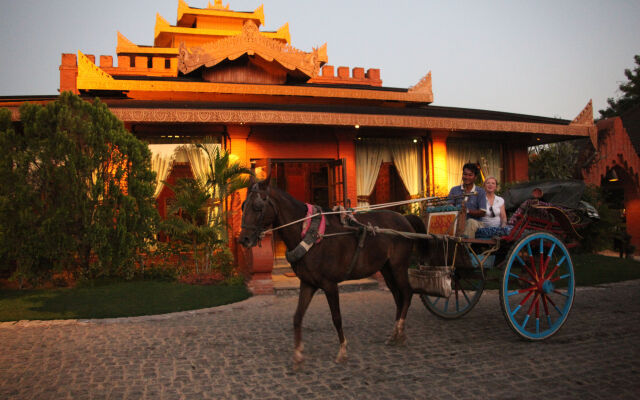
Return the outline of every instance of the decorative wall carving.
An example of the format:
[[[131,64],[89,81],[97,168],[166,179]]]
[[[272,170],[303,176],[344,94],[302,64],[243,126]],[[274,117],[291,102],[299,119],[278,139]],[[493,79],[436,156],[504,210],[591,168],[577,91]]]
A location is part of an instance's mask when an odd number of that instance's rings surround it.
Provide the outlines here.
[[[433,97],[432,86],[431,71],[429,71],[417,84],[409,88],[408,92],[412,93],[416,92],[421,93],[427,93]]]
[[[254,110],[208,110],[186,109],[118,108],[114,107],[111,111],[125,122],[183,122],[235,124],[295,124],[329,126],[351,126],[355,125],[377,127],[454,130],[467,131],[513,132],[588,137],[595,126],[573,125],[561,125],[500,121],[427,117],[359,114],[348,114],[313,112],[297,112]]]
[[[581,125],[592,126],[594,125],[593,112],[592,100],[590,99],[586,106],[583,109],[572,121],[569,125]],[[597,129],[593,129],[590,134],[590,139],[594,147],[598,148],[597,135]]]
[[[291,71],[297,70],[309,77],[318,75],[320,64],[327,61],[326,48],[314,49],[312,53],[307,53],[279,41],[265,37],[261,34],[254,21],[246,20],[240,35],[229,37],[197,47],[187,48],[182,42],[179,49],[178,68],[182,73],[187,74],[202,66],[212,67],[227,59],[234,60],[245,54],[252,55],[257,55],[268,61],[274,61]]]
[[[590,99],[586,106],[583,109],[572,121],[571,124],[575,124],[592,125],[594,124],[593,116],[593,112],[592,99]]]

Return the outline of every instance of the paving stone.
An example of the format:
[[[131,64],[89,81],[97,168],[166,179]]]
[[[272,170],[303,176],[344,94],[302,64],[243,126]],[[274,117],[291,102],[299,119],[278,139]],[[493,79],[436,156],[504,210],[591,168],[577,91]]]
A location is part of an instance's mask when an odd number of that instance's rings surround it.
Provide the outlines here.
[[[408,339],[406,346],[388,347],[383,343],[393,327],[394,305],[389,291],[372,290],[342,293],[340,298],[345,334],[349,342],[349,362],[337,366],[333,361],[338,349],[338,343],[324,296],[315,296],[302,324],[306,360],[302,368],[294,370],[291,363],[293,335],[292,318],[297,302],[297,297],[269,296],[255,297],[240,303],[211,309],[157,316],[102,320],[64,321],[22,321],[18,323],[0,323],[0,399],[189,399],[193,398],[212,399],[363,399],[453,399],[606,398],[635,399],[640,391],[640,352],[640,280],[591,288],[578,288],[573,308],[566,324],[557,335],[539,344],[522,341],[511,332],[502,316],[497,291],[487,291],[473,311],[459,320],[443,321],[431,315],[415,297],[406,322]]]

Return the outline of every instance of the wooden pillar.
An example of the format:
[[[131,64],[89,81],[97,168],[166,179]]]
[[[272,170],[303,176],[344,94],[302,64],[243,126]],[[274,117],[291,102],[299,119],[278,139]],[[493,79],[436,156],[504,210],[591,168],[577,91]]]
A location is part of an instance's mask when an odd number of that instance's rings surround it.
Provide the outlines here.
[[[237,243],[237,239],[241,229],[241,204],[246,196],[247,189],[242,189],[233,195],[229,205],[231,213],[230,223],[231,239],[230,246],[240,270],[249,278],[248,287],[254,295],[273,294],[272,272],[274,259],[273,250],[272,235],[266,235],[258,246],[247,249]],[[226,127],[228,138],[227,149],[231,154],[236,156],[239,162],[246,166],[250,165],[250,156],[247,151],[247,143],[252,129],[245,125],[229,125]]]
[[[432,183],[433,183],[432,192],[435,196],[445,196],[449,193],[448,180],[447,157],[446,141],[450,131],[440,130],[433,130],[431,133],[431,145],[432,157],[430,174],[433,178]]]
[[[503,161],[505,169],[505,179],[507,183],[512,182],[525,182],[529,180],[528,175],[528,148],[526,144],[522,143],[510,143],[505,145],[505,160]]]

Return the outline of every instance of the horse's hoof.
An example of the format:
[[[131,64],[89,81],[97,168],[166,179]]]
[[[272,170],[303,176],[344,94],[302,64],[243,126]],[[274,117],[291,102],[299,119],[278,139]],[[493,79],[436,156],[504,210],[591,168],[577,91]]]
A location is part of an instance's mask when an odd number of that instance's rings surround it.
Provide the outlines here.
[[[397,334],[394,333],[386,339],[385,344],[385,345],[392,346],[396,345],[397,343]]]
[[[346,346],[342,347],[341,347],[337,356],[335,360],[335,362],[339,364],[342,363],[346,362],[348,360]]]
[[[406,336],[404,335],[394,335],[390,337],[385,341],[385,345],[392,346],[401,346],[406,344]]]
[[[294,367],[298,367],[302,364],[304,360],[304,356],[301,349],[295,349],[294,352],[292,359],[294,364]]]

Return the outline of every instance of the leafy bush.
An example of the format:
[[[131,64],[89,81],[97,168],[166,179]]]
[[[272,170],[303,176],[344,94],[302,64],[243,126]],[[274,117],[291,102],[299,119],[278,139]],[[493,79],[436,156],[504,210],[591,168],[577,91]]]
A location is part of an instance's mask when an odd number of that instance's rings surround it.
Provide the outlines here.
[[[227,286],[243,286],[245,283],[245,278],[241,275],[237,274],[227,278],[223,281],[223,284]]]
[[[600,218],[598,221],[593,221],[583,229],[580,233],[583,237],[581,245],[576,251],[583,252],[594,253],[603,250],[612,248],[614,236],[620,231],[624,231],[624,226],[617,211],[610,208],[604,198],[601,187],[591,185],[587,186],[583,195],[583,199],[594,206],[598,211]]]
[[[191,273],[180,277],[179,282],[188,284],[197,285],[211,285],[221,283],[225,279],[219,271],[206,271],[208,272],[195,273]]]
[[[577,169],[579,153],[579,142],[575,141],[570,141],[532,147],[529,150],[529,179],[533,181],[551,179],[570,179],[579,177],[580,175]]]
[[[221,246],[213,251],[211,261],[212,268],[220,272],[220,273],[225,279],[231,277],[233,273],[234,265],[234,258],[232,253],[230,249],[226,246]]]
[[[180,269],[176,267],[164,265],[153,265],[142,269],[139,273],[139,278],[146,280],[163,281],[172,282],[178,280],[180,273]]]
[[[170,236],[170,240],[188,244],[193,258],[196,273],[200,272],[199,264],[200,254],[205,256],[214,247],[222,242],[220,233],[223,228],[218,224],[214,224],[209,220],[207,210],[211,196],[208,190],[195,179],[180,179],[176,185],[167,184],[175,193],[175,201],[169,210],[170,216],[162,222],[161,227]],[[208,270],[209,263],[205,260],[203,267]]]
[[[0,109],[0,266],[11,266],[13,278],[20,281],[38,282],[50,278],[53,272],[76,271],[85,278],[104,276],[133,277],[137,255],[154,235],[157,217],[153,196],[155,175],[150,168],[150,153],[147,146],[125,130],[124,126],[99,99],[90,103],[66,91],[57,101],[44,105],[24,104],[20,109],[21,124],[12,124],[8,110]]]

